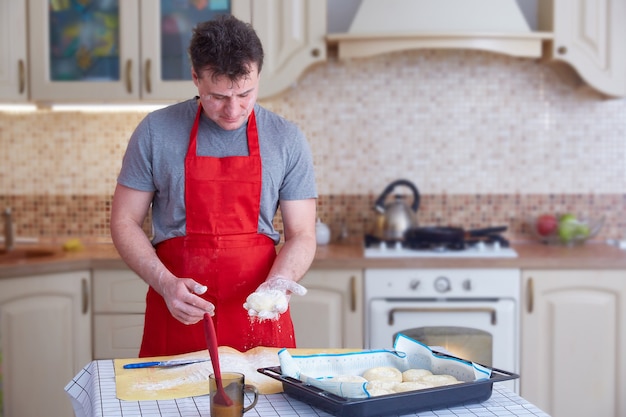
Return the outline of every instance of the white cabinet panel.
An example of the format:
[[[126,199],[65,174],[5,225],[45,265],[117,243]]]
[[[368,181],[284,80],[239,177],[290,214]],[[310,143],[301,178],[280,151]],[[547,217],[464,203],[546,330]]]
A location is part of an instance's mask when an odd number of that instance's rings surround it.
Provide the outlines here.
[[[130,269],[95,269],[93,273],[93,291],[94,307],[93,330],[94,359],[126,358],[138,356],[143,333],[146,294],[149,286]]]
[[[26,0],[0,0],[0,102],[22,102],[28,100],[27,57],[27,48],[26,44],[27,34]]]
[[[63,389],[82,367],[91,361],[91,319],[89,294],[90,272],[75,272],[21,277],[0,280],[0,350],[2,354],[2,375],[3,409],[0,413],[7,417],[36,416],[72,416],[72,406]]]
[[[138,356],[143,333],[144,319],[144,314],[96,314],[94,317],[94,359],[132,358]]]
[[[547,412],[554,417],[600,416],[615,417],[626,415],[626,400],[623,395],[626,378],[626,317],[626,271],[536,270],[523,272],[523,287],[524,307],[522,313],[522,336],[521,395]]]
[[[587,83],[604,94],[611,96],[626,96],[626,50],[622,41],[626,38],[626,2],[622,0],[579,0],[575,2],[568,0],[554,0],[554,38],[552,54],[554,58],[564,61],[570,64]]]
[[[305,296],[292,296],[290,300],[290,308],[295,329],[297,348],[363,348],[363,307],[362,270],[333,270],[311,269],[300,282],[308,291]]]
[[[148,284],[128,268],[123,270],[94,270],[93,275],[93,285],[94,313],[139,313],[143,314],[145,311],[145,300],[148,289]]]

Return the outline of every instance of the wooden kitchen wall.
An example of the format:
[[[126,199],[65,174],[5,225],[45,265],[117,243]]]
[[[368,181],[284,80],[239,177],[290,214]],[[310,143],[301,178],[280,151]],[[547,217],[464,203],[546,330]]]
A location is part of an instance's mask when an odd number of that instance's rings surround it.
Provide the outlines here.
[[[309,70],[291,90],[262,104],[299,124],[311,143],[318,181],[320,217],[331,225],[336,235],[344,224],[350,236],[358,238],[373,222],[372,202],[390,181],[404,177],[414,182],[423,196],[418,216],[419,223],[476,227],[505,224],[511,227],[509,236],[517,240],[527,238],[524,224],[528,216],[544,211],[572,211],[582,215],[607,216],[603,237],[623,237],[626,227],[626,99],[605,99],[593,91],[566,83],[549,65],[532,60],[472,51],[415,51],[370,58],[320,64]],[[110,202],[125,146],[142,113],[103,113],[53,112],[44,110],[33,113],[0,113],[0,208],[11,206],[14,210],[18,236],[60,237],[71,236],[107,238]]]

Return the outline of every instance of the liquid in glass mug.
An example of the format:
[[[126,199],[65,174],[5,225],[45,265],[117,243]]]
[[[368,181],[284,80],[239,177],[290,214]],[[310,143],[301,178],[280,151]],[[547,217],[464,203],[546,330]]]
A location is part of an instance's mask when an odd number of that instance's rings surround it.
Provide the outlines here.
[[[258,392],[257,388],[249,384],[245,384],[245,375],[237,372],[222,372],[222,384],[227,395],[232,400],[233,404],[229,406],[214,403],[214,398],[217,391],[217,385],[215,375],[211,374],[209,378],[210,396],[210,413],[211,417],[242,417],[244,413],[255,407],[258,400]],[[244,406],[244,393],[251,393],[255,396],[249,405]]]

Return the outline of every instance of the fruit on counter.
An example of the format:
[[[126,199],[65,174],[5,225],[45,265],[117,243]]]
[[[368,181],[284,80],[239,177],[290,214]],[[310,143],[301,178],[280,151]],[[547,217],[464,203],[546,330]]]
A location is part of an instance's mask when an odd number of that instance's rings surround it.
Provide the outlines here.
[[[569,213],[563,215],[559,218],[558,225],[558,235],[562,242],[567,243],[571,242],[575,239],[585,238],[589,236],[590,231],[588,226],[584,223],[580,222],[575,215]]]
[[[80,239],[76,238],[71,238],[64,242],[63,246],[63,250],[69,252],[75,252],[80,251],[83,249],[83,245]]]
[[[535,226],[537,233],[541,236],[548,236],[553,234],[556,232],[559,225],[559,222],[556,216],[552,214],[542,214],[537,218]]]

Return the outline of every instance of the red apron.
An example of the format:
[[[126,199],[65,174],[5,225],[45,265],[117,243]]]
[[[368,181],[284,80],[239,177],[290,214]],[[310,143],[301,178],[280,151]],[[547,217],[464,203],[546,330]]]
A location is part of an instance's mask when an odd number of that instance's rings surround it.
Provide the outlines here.
[[[166,240],[156,246],[157,254],[166,267],[177,277],[190,277],[209,288],[203,297],[215,305],[214,321],[219,345],[232,347],[240,351],[245,351],[257,346],[295,347],[294,332],[289,310],[277,320],[258,321],[250,318],[243,306],[246,299],[266,278],[276,256],[274,244],[270,238],[257,232],[261,193],[262,169],[254,111],[250,114],[247,127],[249,156],[216,157],[196,156],[197,135],[202,109],[200,104],[191,133],[185,164],[186,235]],[[139,357],[174,355],[206,349],[202,322],[191,325],[182,324],[171,315],[162,297],[153,288],[148,289],[144,331]]]

